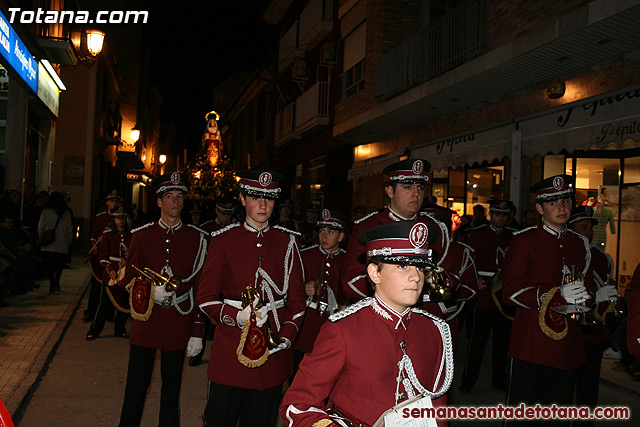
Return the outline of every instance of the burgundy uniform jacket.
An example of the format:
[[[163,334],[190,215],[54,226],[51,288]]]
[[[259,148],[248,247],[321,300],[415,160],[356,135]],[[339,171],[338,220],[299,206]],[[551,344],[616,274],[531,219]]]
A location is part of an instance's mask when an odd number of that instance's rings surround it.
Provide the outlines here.
[[[132,237],[131,233],[124,234],[108,228],[104,230],[102,239],[99,250],[99,259],[104,271],[102,281],[104,284],[108,283],[110,279],[109,275],[111,271],[118,273],[120,259],[127,258],[129,249],[131,243]]]
[[[636,268],[633,275],[631,283],[631,296],[628,309],[627,340],[627,344],[629,352],[634,355],[640,357],[640,278],[640,263]]]
[[[497,310],[497,307],[492,299],[488,286],[496,272],[503,267],[505,255],[512,235],[516,230],[506,227],[499,229],[489,224],[485,224],[478,227],[471,229],[468,237],[467,244],[475,250],[475,265],[478,273],[479,279],[484,280],[487,286],[478,291],[474,306],[483,309],[490,309]]]
[[[543,296],[554,287],[561,285],[564,264],[570,269],[573,265],[585,274],[585,285],[589,290],[593,285],[593,277],[590,262],[591,258],[590,245],[585,238],[568,229],[560,233],[544,224],[514,233],[506,256],[503,275],[503,299],[506,304],[516,307],[508,355],[514,358],[529,362],[560,369],[573,369],[585,364],[585,358],[581,328],[569,321],[567,334],[563,339],[554,340],[543,333],[538,320],[539,309]]]
[[[134,230],[127,262],[127,269],[122,284],[128,285],[139,274],[132,266],[142,269],[148,267],[166,277],[176,276],[182,279],[182,285],[176,296],[184,301],[167,308],[155,303],[150,317],[147,321],[133,320],[130,333],[130,344],[168,351],[186,348],[190,337],[202,337],[204,333],[204,324],[195,307],[195,294],[197,290],[199,274],[206,255],[206,241],[204,235],[196,229],[181,222],[174,227],[170,227],[161,220],[156,223],[151,223]]]
[[[92,247],[98,240],[102,236],[103,232],[110,224],[110,215],[106,212],[101,212],[95,216],[90,237],[90,246]],[[93,275],[98,281],[102,281],[103,273],[103,268],[100,261],[99,250],[96,254],[91,256],[90,261],[90,267]]]
[[[399,366],[404,354],[400,343],[407,345],[404,350],[411,361],[415,376],[421,387],[430,392],[439,392],[433,406],[446,406],[446,393],[453,374],[451,338],[448,327],[445,322],[419,309],[408,309],[401,314],[390,308],[376,296],[364,299],[332,316],[322,327],[313,351],[305,356],[293,382],[284,397],[280,412],[286,426],[309,426],[327,417],[324,409],[335,408],[351,419],[371,426],[387,410],[396,405],[395,394],[397,389],[402,395],[398,402],[405,400],[409,395],[403,383],[398,386]],[[446,425],[446,420],[441,420],[438,425]],[[413,384],[410,389],[420,390]]]
[[[215,330],[208,372],[209,379],[215,383],[249,389],[266,390],[282,383],[293,374],[292,350],[284,350],[270,355],[266,363],[256,368],[248,368],[238,361],[236,351],[241,338],[242,329],[235,323],[240,306],[242,293],[248,285],[254,286],[260,293],[265,303],[270,303],[269,320],[271,326],[279,337],[294,343],[305,313],[304,273],[295,233],[271,225],[259,231],[245,222],[233,224],[212,234],[209,252],[204,268],[197,303],[201,310],[217,323]]]
[[[327,282],[328,288],[325,287],[321,296],[320,301],[328,305],[323,315],[320,315],[317,302],[311,301],[311,297],[307,297],[307,308],[302,325],[301,330],[297,338],[294,348],[306,353],[311,351],[321,326],[335,310],[337,307],[337,296],[339,281],[339,275],[345,255],[344,249],[339,249],[334,253],[329,253],[320,246],[313,246],[301,251],[306,281],[321,279]]]

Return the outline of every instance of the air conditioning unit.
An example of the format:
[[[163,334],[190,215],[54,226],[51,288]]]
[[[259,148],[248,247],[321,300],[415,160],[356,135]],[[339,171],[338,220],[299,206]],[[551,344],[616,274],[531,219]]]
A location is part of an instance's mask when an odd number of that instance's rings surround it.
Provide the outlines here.
[[[292,81],[300,83],[306,82],[308,75],[308,71],[307,62],[304,60],[298,60],[293,62],[290,66],[291,69]]]
[[[335,65],[337,62],[337,55],[336,44],[332,42],[327,42],[322,46],[321,50],[320,59],[320,63],[323,65]]]

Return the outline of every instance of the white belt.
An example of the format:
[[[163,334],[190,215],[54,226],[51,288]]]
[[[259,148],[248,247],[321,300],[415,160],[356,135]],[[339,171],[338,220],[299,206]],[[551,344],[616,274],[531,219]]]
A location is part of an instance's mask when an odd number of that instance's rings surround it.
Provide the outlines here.
[[[228,299],[224,299],[223,301],[224,303],[241,310],[244,308],[241,301],[240,300]],[[273,304],[268,302],[263,306],[266,306],[269,311],[272,309],[272,306],[275,306],[276,309],[284,308],[285,304],[284,298],[280,300],[276,300]]]
[[[115,262],[119,262],[123,259],[118,257],[109,256],[109,260]]]
[[[478,271],[477,273],[479,276],[490,277],[494,276],[496,273],[496,272]]]

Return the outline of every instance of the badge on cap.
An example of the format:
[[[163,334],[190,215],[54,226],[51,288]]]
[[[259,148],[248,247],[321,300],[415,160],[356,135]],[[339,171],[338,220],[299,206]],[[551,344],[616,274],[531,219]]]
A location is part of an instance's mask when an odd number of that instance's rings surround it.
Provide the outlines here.
[[[503,210],[507,208],[507,204],[505,200],[501,201],[499,207]]]
[[[563,177],[559,176],[558,176],[554,178],[553,183],[553,187],[557,190],[561,190],[565,185],[565,183]]]
[[[322,212],[322,219],[325,221],[329,220],[331,218],[331,214],[329,210],[328,209],[324,209]]]
[[[180,174],[177,172],[173,172],[171,175],[170,179],[172,184],[177,185],[180,183]]]
[[[272,181],[272,177],[270,173],[268,172],[263,172],[259,177],[258,182],[264,187],[266,187],[270,185]]]
[[[585,206],[585,213],[590,216],[593,216],[593,208],[590,206]]]
[[[426,224],[421,222],[417,222],[410,230],[409,235],[409,241],[414,247],[419,248],[423,246],[427,242],[428,232],[428,228]]]
[[[412,170],[415,173],[413,174],[419,175],[422,173],[424,169],[424,165],[422,161],[421,160],[417,160],[413,163]]]

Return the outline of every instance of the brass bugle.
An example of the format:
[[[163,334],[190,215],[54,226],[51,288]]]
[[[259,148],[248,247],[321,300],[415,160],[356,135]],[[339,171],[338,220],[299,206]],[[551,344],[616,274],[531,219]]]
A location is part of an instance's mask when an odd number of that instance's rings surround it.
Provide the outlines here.
[[[429,297],[430,302],[442,302],[451,298],[455,297],[455,290],[449,286],[446,285],[442,276],[437,270],[436,268],[430,268],[425,274],[425,283],[430,286],[425,291]]]
[[[182,285],[182,280],[176,276],[172,276],[171,278],[167,278],[151,269],[145,266],[144,271],[140,269],[134,265],[132,265],[133,268],[150,280],[153,281],[156,286],[161,286],[164,284],[167,292],[171,292],[178,291]]]
[[[264,306],[263,301],[257,289],[250,285],[248,285],[245,290],[242,294],[242,304],[244,308],[252,304],[253,301],[257,299],[257,303],[255,308],[258,309]],[[277,348],[281,341],[275,333],[271,327],[268,319],[264,326],[267,338],[267,345],[270,350]]]

